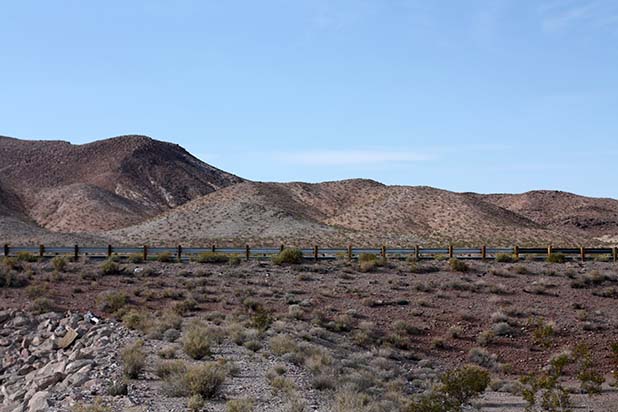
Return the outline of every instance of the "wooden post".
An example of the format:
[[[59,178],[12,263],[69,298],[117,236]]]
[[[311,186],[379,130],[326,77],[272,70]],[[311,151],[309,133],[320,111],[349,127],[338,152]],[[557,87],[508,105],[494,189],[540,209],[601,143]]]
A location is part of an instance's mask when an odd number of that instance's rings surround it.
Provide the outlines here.
[[[348,254],[348,260],[352,260],[352,245],[348,245],[347,256]]]
[[[280,246],[280,252],[282,252],[285,248],[285,247],[282,243]]]
[[[42,257],[44,256],[45,250],[45,246],[41,244],[39,247],[39,256]]]
[[[516,260],[519,260],[519,254],[520,254],[519,250],[519,246],[517,245],[515,245],[514,248],[513,253]]]
[[[616,262],[618,261],[618,247],[613,247],[612,249],[613,261]]]
[[[216,245],[213,244],[211,247],[211,252],[214,253],[216,252]]]
[[[183,246],[179,245],[177,247],[177,254],[178,262],[180,263],[182,260],[182,247]]]
[[[580,253],[581,261],[584,262],[585,262],[586,258],[585,249],[585,247],[580,247]]]
[[[386,246],[382,245],[381,250],[381,255],[382,259],[386,259]]]
[[[79,257],[79,247],[76,243],[76,245],[74,245],[74,260],[77,261]]]
[[[313,252],[314,254],[314,259],[317,263],[318,259],[318,252],[319,250],[317,245],[315,245],[314,248]]]
[[[487,260],[486,259],[486,245],[483,245],[481,248],[481,256],[483,261]]]
[[[448,256],[449,258],[453,258],[453,247],[454,246],[450,245],[448,247]]]
[[[4,256],[9,256],[9,246],[8,244],[4,244]]]
[[[548,258],[549,257],[551,257],[552,253],[552,245],[549,245],[547,251]]]
[[[250,258],[250,247],[247,243],[245,251],[245,255],[247,262]]]
[[[415,260],[418,261],[420,260],[420,247],[419,245],[415,245]]]
[[[108,245],[107,250],[107,256],[109,259],[112,255],[112,245]]]
[[[148,247],[149,246],[145,245],[143,247],[143,258],[144,262],[146,262],[148,258]]]

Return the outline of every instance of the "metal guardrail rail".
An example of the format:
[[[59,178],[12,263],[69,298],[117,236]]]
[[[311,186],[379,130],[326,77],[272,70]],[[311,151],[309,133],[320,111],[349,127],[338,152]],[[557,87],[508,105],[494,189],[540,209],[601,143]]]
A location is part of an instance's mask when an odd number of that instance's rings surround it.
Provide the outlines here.
[[[618,261],[618,248],[597,248],[575,247],[570,248],[538,247],[523,247],[515,246],[508,248],[501,248],[482,246],[478,248],[462,248],[451,246],[443,248],[426,248],[417,245],[411,248],[391,248],[384,246],[377,248],[369,248],[348,246],[344,248],[321,248],[316,245],[310,248],[300,248],[305,259],[322,260],[341,258],[356,259],[362,254],[372,254],[392,259],[404,259],[413,257],[419,260],[439,257],[465,259],[491,260],[502,254],[512,255],[516,258],[527,257],[540,258],[558,254],[584,261],[591,257],[606,256],[608,260]],[[20,253],[26,253],[38,256],[42,258],[58,256],[70,256],[76,259],[83,256],[94,258],[108,258],[114,256],[121,258],[139,254],[146,260],[165,253],[172,255],[176,259],[182,261],[203,253],[217,253],[240,256],[248,260],[269,258],[283,250],[286,246],[274,247],[218,247],[214,244],[210,247],[153,247],[147,246],[117,247],[112,245],[100,246],[82,246],[76,245],[68,247],[48,246],[43,245],[35,246],[12,246],[4,243],[3,256],[16,256]]]

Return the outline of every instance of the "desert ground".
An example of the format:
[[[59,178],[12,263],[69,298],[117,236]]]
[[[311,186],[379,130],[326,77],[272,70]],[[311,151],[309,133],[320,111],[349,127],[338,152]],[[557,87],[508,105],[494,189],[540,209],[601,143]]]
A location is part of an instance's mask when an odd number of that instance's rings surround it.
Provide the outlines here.
[[[425,260],[418,262],[363,256],[362,262],[346,260],[292,263],[251,260],[208,254],[180,264],[168,256],[142,263],[137,255],[127,259],[97,260],[60,258],[41,260],[26,255],[2,260],[1,277],[0,395],[1,411],[333,411],[433,411],[468,410],[495,411],[553,410],[538,404],[532,408],[524,398],[536,381],[550,386],[535,387],[537,401],[545,393],[548,399],[564,402],[567,397],[574,411],[618,411],[618,397],[615,387],[618,364],[617,264],[600,261],[553,263],[526,260],[516,262]],[[444,378],[463,370],[486,373],[490,380],[479,390],[471,390],[455,407],[426,403],[448,393]]]

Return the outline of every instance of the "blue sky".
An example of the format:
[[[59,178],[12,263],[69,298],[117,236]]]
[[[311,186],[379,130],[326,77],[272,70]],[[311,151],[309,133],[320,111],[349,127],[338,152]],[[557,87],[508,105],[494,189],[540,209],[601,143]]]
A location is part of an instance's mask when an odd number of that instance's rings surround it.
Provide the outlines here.
[[[502,0],[436,1],[396,0],[128,1],[23,1],[2,1],[0,15],[0,134],[24,138],[59,139],[82,143],[122,134],[146,134],[158,139],[176,142],[211,164],[253,180],[284,181],[320,181],[356,177],[372,178],[389,184],[428,185],[457,191],[521,192],[533,189],[559,189],[595,196],[618,197],[613,178],[618,171],[618,8],[616,0]]]

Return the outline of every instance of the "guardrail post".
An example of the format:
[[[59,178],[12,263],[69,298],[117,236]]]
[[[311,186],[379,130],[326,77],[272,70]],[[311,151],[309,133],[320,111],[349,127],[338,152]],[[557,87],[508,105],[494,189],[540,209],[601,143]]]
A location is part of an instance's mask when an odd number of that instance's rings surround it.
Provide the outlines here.
[[[551,257],[552,253],[552,245],[549,245],[547,249],[547,253],[548,257]]]
[[[318,261],[318,253],[319,249],[317,245],[315,245],[314,248],[313,252],[314,256],[314,260],[317,261]]]
[[[180,263],[182,260],[182,247],[183,246],[179,245],[177,247],[177,254],[178,262]]]
[[[107,250],[107,256],[109,259],[112,255],[112,245],[108,245]]]
[[[612,249],[613,261],[616,262],[618,261],[618,247],[613,247]]]
[[[517,245],[515,245],[513,249],[513,253],[516,260],[519,260],[520,254],[519,250],[519,246]]]
[[[419,245],[415,245],[415,260],[418,261],[420,260],[420,247]]]
[[[381,250],[381,255],[382,259],[386,259],[386,246],[382,245]]]
[[[481,256],[483,261],[486,260],[486,245],[483,245],[481,248]]]
[[[449,258],[453,258],[453,245],[449,245],[448,248],[448,256]]]
[[[282,243],[280,246],[280,251],[281,253],[284,249],[285,247]]]
[[[348,254],[348,260],[352,260],[352,245],[348,245],[347,256]]]
[[[211,252],[214,253],[216,252],[216,246],[214,243],[211,247]]]
[[[9,246],[8,244],[4,244],[4,256],[9,256]]]
[[[245,255],[247,262],[250,258],[250,247],[247,243],[245,250]]]
[[[148,247],[149,246],[145,245],[143,247],[143,258],[144,262],[146,262],[148,258]]]
[[[76,243],[76,245],[74,245],[74,260],[77,261],[79,257],[79,247]]]
[[[39,247],[39,256],[42,257],[44,256],[45,250],[45,246],[41,244]]]
[[[585,262],[586,258],[585,249],[585,247],[580,247],[580,253],[581,261],[584,262]]]

